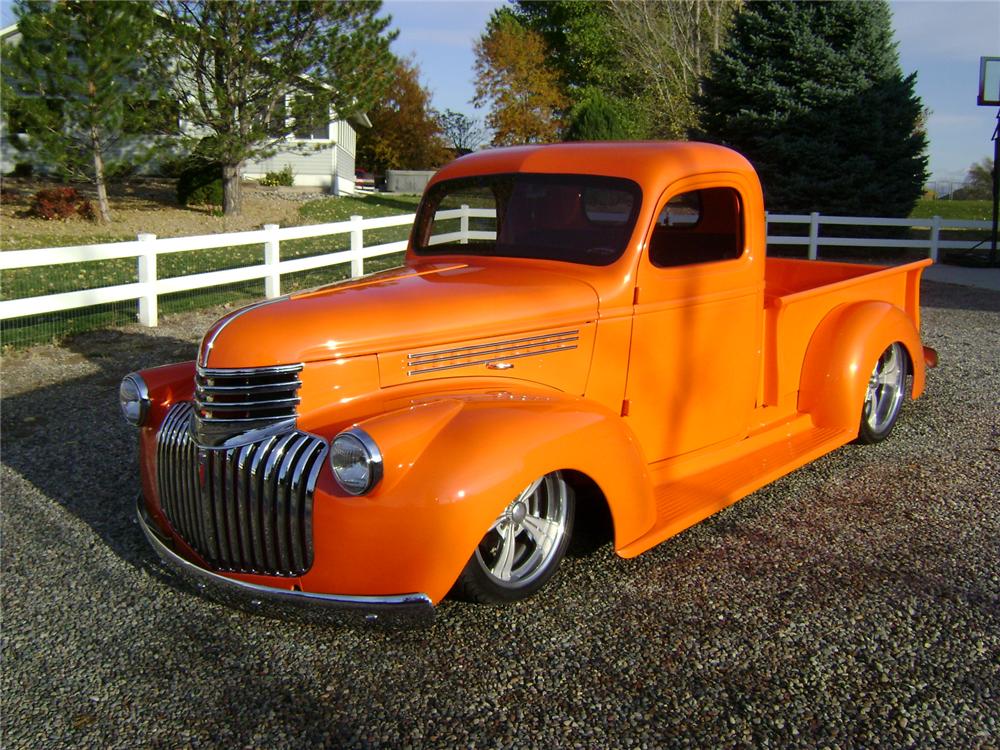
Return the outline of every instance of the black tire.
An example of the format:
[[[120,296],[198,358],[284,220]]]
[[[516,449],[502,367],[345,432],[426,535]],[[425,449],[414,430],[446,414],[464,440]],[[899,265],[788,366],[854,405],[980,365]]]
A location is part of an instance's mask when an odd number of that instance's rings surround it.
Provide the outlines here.
[[[570,542],[575,512],[575,497],[573,489],[560,472],[552,472],[533,482],[507,506],[484,536],[460,575],[451,592],[454,597],[468,601],[491,604],[507,603],[528,598],[544,586],[556,572]]]
[[[888,437],[898,419],[905,398],[909,365],[907,355],[901,343],[895,342],[886,348],[875,364],[871,374],[862,411],[857,442],[861,444],[872,444],[880,442]]]

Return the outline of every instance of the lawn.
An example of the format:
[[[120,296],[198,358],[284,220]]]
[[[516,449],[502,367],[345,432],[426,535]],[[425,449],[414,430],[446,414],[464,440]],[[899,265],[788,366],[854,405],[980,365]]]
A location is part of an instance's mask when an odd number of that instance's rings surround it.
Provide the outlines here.
[[[992,220],[992,202],[987,200],[959,200],[921,199],[911,213],[911,218],[930,218],[937,215],[945,219],[970,220]]]
[[[136,281],[136,261],[129,258],[4,271],[0,280],[0,299],[15,299],[129,283]],[[373,195],[354,197],[328,197],[297,204],[273,197],[271,212],[258,194],[250,205],[257,225],[270,222],[273,215],[281,225],[306,225],[342,221],[355,214],[367,218],[415,212],[419,196]],[[133,217],[137,208],[117,206],[118,223],[130,223],[128,230],[115,227],[101,229],[81,221],[51,222],[23,219],[8,210],[4,217],[4,247],[44,247],[134,239],[136,222],[153,223],[147,208],[146,216]],[[90,308],[3,321],[1,330],[3,346],[18,346],[52,340],[66,334],[102,326],[126,324],[135,321],[136,302],[129,301]],[[263,247],[254,245],[165,254],[158,259],[158,277],[163,278],[262,264]],[[226,303],[240,303],[263,297],[263,280],[253,281],[162,296],[159,305],[162,314]],[[173,206],[161,206],[156,213],[172,215],[173,222],[158,214],[159,236],[180,236],[204,232],[205,213]],[[349,234],[282,242],[281,259],[305,257],[349,249]],[[349,277],[350,265],[346,264],[282,276],[282,292],[312,287]],[[409,226],[364,231],[365,247],[408,238]],[[373,272],[401,264],[402,252],[365,260],[365,272]]]

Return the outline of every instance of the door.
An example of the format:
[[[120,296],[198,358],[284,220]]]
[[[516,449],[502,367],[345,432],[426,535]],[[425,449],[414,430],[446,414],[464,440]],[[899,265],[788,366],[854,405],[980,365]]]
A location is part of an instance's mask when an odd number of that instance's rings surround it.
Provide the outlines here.
[[[627,420],[639,438],[650,463],[746,436],[755,404],[762,332],[763,286],[763,256],[755,257],[747,229],[745,191],[734,174],[686,179],[671,186],[658,203],[657,219],[647,234],[644,251],[639,263],[627,387]]]

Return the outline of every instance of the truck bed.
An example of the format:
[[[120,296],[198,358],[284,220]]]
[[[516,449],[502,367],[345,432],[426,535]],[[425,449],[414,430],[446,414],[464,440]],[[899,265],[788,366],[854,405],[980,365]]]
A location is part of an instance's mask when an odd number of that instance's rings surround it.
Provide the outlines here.
[[[810,338],[823,318],[836,307],[846,303],[874,300],[886,301],[904,310],[919,329],[919,287],[922,270],[933,262],[929,259],[891,267],[861,264],[780,258],[768,258],[765,267],[765,286],[763,403],[769,406],[789,406],[797,395],[803,359]]]

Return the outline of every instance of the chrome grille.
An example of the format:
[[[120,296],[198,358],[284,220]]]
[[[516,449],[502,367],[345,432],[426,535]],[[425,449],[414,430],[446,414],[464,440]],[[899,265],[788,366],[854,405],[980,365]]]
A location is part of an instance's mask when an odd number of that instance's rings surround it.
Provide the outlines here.
[[[408,375],[412,375],[486,364],[493,362],[540,355],[549,353],[577,349],[580,331],[573,330],[557,333],[519,338],[485,344],[470,345],[441,350],[407,354]]]
[[[251,441],[262,436],[261,430],[269,434],[294,427],[299,399],[297,393],[301,383],[299,376],[302,364],[244,369],[215,369],[198,367],[195,379],[195,436],[199,444],[206,447],[231,446]]]
[[[196,415],[191,404],[186,402],[171,407],[157,435],[157,477],[161,508],[179,535],[216,570],[286,576],[299,575],[310,569],[313,557],[312,530],[312,502],[317,478],[327,452],[326,442],[318,437],[293,430],[234,448],[202,448],[192,439],[191,428]]]

